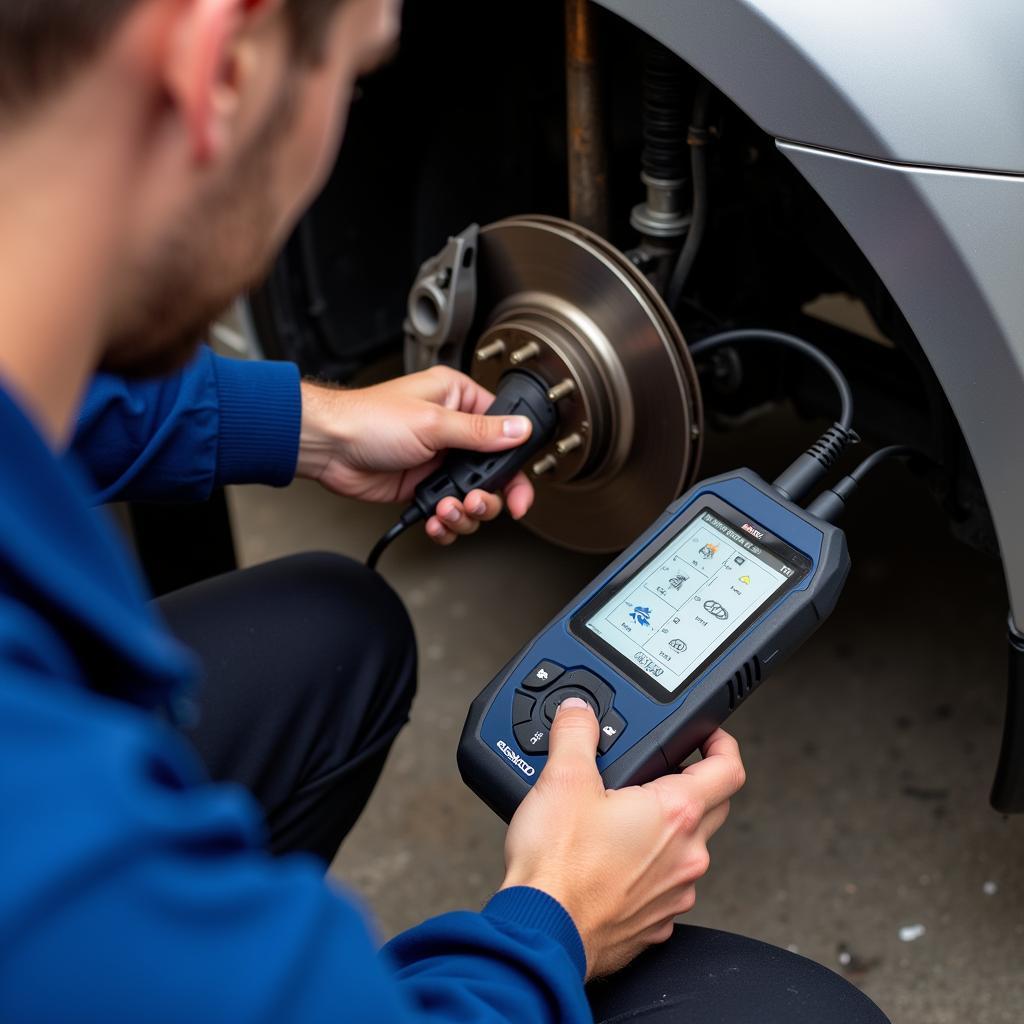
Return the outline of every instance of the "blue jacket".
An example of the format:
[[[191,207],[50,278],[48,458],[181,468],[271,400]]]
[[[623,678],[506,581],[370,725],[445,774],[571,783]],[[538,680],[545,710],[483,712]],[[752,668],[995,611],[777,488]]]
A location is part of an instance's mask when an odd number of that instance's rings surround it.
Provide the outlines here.
[[[131,561],[93,502],[122,498],[202,498],[216,485],[242,482],[287,483],[295,472],[300,416],[299,381],[294,366],[225,361],[204,350],[186,371],[168,379],[138,384],[101,376],[88,396],[72,452],[58,460],[9,394],[0,394],[0,1021],[53,1023],[272,1022],[589,1021],[583,990],[584,954],[575,925],[556,901],[534,889],[513,889],[496,895],[481,913],[455,912],[427,922],[378,951],[371,927],[357,904],[325,883],[319,863],[301,856],[273,860],[264,850],[261,816],[251,797],[236,786],[211,784],[190,748],[153,710],[188,692],[196,666],[160,622]]]

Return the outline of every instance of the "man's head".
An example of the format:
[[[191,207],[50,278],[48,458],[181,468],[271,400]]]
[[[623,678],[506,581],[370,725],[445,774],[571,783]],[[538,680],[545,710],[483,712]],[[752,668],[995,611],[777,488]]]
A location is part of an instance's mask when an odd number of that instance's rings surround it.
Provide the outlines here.
[[[299,215],[322,185],[332,166],[356,78],[375,67],[396,42],[399,0],[0,0],[0,159],[7,141],[49,132],[71,144],[67,174],[75,174],[74,145],[82,147],[82,179],[97,167],[121,177],[116,203],[108,203],[116,273],[102,311],[103,358],[107,366],[126,372],[154,372],[181,362],[190,354],[210,320],[236,295],[261,278]],[[86,160],[88,147],[109,149],[110,160]]]

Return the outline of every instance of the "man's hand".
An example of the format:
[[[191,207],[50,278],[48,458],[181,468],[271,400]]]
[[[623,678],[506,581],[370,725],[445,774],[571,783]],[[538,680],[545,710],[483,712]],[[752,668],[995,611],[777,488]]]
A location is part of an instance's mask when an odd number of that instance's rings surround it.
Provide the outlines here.
[[[495,396],[463,374],[445,367],[437,367],[364,389],[346,390],[306,382],[302,387],[303,409],[298,475],[316,480],[335,493],[367,501],[382,502],[408,501],[419,483],[439,467],[448,448],[488,452],[502,451],[523,444],[533,428],[527,417],[485,417]],[[445,546],[479,529],[480,523],[496,518],[503,508],[503,497],[475,489],[461,502],[453,498],[443,499],[426,525],[426,533],[436,542]],[[526,476],[520,473],[505,489],[504,498],[514,519],[522,518],[533,504],[534,490]]]
[[[646,785],[606,792],[594,761],[599,733],[596,717],[584,702],[570,697],[558,710],[551,733],[549,762],[513,818],[506,840],[506,877],[503,888],[524,884],[546,892],[560,902],[577,925],[586,950],[588,979],[620,970],[647,947],[670,938],[675,917],[690,910],[695,902],[695,883],[709,869],[708,839],[725,823],[730,799],[744,784],[745,775],[736,740],[720,729],[704,744],[702,761]]]

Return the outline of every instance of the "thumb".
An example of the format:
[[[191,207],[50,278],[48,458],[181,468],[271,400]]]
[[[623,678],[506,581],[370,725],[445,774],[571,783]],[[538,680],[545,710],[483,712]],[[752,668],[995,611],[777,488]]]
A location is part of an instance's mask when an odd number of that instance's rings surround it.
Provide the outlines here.
[[[550,734],[550,748],[548,767],[555,766],[561,771],[569,770],[591,775],[600,783],[600,777],[595,761],[599,735],[598,721],[590,706],[581,698],[569,697],[558,707]]]
[[[504,450],[522,444],[532,433],[532,422],[525,416],[493,416],[465,413],[456,410],[440,409],[440,413],[429,427],[425,441],[435,452],[451,448],[487,452]]]

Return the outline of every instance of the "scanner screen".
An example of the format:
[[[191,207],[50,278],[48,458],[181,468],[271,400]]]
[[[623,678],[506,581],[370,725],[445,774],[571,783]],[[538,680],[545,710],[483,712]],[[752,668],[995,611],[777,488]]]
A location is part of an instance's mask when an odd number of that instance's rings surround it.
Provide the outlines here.
[[[585,620],[584,627],[636,666],[668,693],[675,693],[690,675],[723,648],[754,614],[788,583],[806,574],[802,565],[785,562],[777,553],[758,544],[759,529],[742,520],[742,525],[727,522],[707,507],[664,545],[632,578]]]

